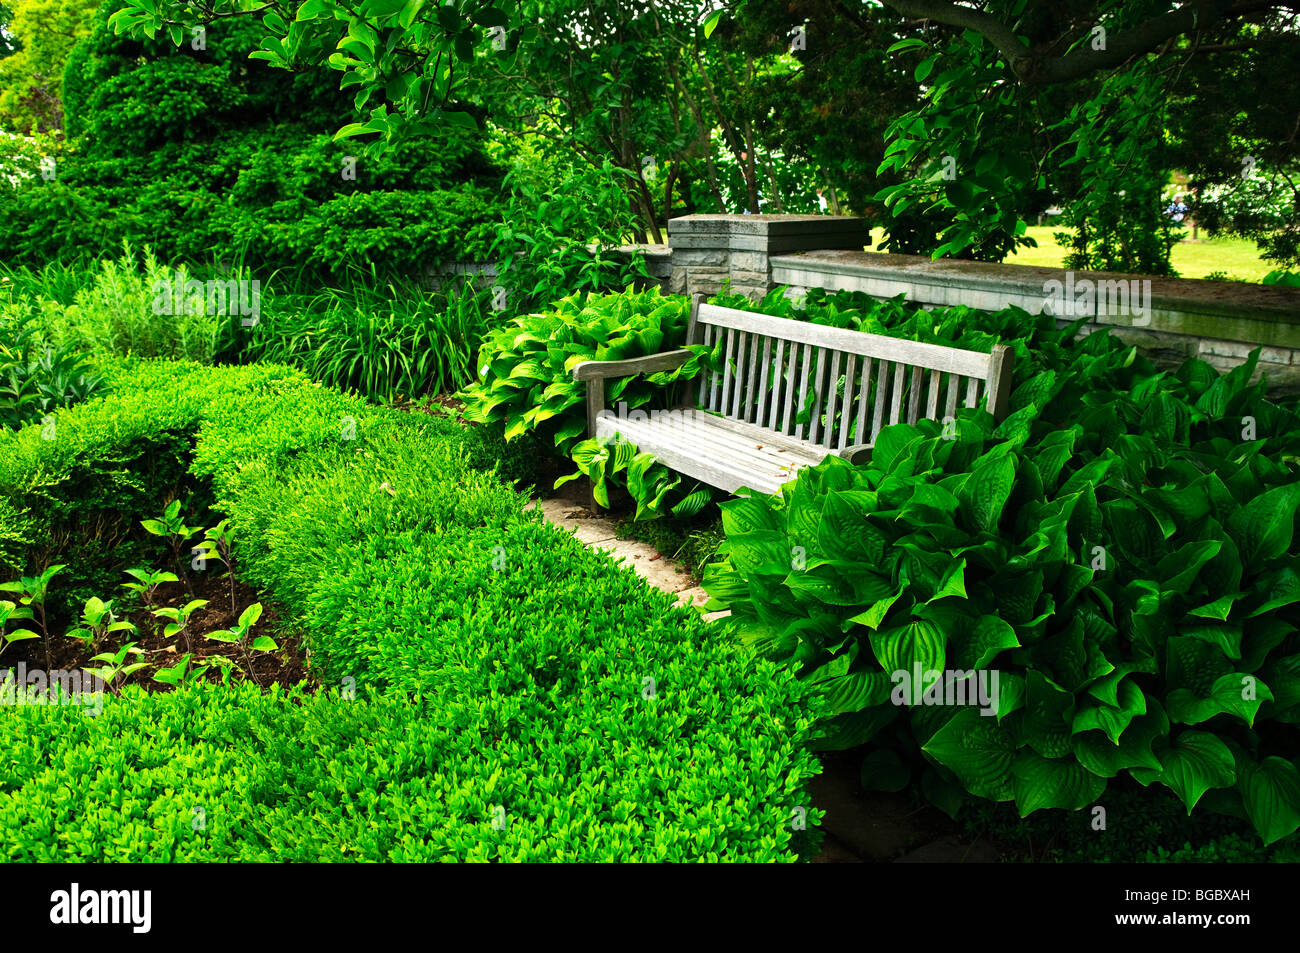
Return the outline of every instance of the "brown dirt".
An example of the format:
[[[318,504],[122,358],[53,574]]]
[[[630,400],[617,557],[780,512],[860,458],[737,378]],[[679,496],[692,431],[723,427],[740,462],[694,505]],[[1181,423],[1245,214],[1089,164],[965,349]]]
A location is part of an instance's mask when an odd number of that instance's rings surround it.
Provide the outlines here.
[[[124,590],[113,596],[113,607],[119,619],[134,622],[137,632],[114,632],[89,650],[81,641],[64,637],[56,625],[51,636],[51,660],[53,669],[72,670],[98,667],[103,663],[90,661],[96,653],[116,651],[129,641],[145,653],[133,659],[149,663],[147,667],[131,674],[118,684],[134,684],[151,691],[170,691],[172,687],[153,680],[154,671],[176,665],[188,650],[196,661],[224,655],[236,664],[229,677],[232,682],[245,677],[268,689],[275,682],[286,688],[304,681],[313,682],[299,635],[284,631],[278,611],[244,583],[236,579],[232,612],[230,584],[218,564],[206,572],[193,574],[194,595],[190,595],[183,582],[160,585],[154,599],[157,608],[179,608],[196,598],[209,601],[190,616],[188,649],[185,634],[165,638],[163,630],[170,620],[157,617],[142,607],[125,613],[121,610],[138,604],[138,597]],[[260,601],[264,611],[252,630],[251,639],[266,634],[275,639],[279,651],[251,653],[251,667],[237,645],[206,639],[206,633],[234,627],[245,608]],[[46,669],[45,645],[41,639],[13,643],[0,662],[0,668],[13,668],[24,661],[29,669]],[[221,669],[214,667],[203,676],[207,682],[219,682]]]

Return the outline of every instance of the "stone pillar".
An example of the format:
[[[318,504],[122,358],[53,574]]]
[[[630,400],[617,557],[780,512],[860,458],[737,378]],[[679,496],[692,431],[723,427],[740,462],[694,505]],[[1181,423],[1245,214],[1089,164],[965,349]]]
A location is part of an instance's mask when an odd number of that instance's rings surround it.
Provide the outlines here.
[[[669,244],[673,253],[669,291],[683,294],[716,294],[729,279],[732,291],[757,299],[766,294],[773,286],[770,260],[772,256],[810,250],[835,249],[863,250],[870,243],[869,226],[865,219],[843,216],[759,214],[686,215],[668,222]]]

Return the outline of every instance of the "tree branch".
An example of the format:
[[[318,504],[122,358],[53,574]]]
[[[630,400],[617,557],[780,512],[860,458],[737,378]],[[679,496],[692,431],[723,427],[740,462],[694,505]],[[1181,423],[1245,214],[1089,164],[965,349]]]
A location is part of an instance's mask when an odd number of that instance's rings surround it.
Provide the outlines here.
[[[1029,85],[1046,85],[1069,82],[1097,71],[1118,67],[1131,58],[1154,50],[1173,37],[1205,28],[1221,20],[1245,17],[1269,9],[1290,8],[1291,3],[1260,0],[1191,0],[1176,9],[1152,18],[1108,39],[1104,49],[1080,49],[1062,56],[1052,56],[1031,47],[1014,32],[1012,26],[981,10],[945,0],[885,0],[886,4],[906,16],[922,18],[950,26],[972,30],[989,40],[1006,59],[1018,80]]]

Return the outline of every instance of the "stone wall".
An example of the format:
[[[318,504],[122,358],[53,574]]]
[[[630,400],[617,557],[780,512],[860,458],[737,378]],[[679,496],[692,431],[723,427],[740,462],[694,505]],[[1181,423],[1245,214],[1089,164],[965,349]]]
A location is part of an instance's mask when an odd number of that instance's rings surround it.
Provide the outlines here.
[[[616,255],[643,255],[653,280],[669,293],[714,295],[729,281],[731,289],[757,299],[782,284],[795,296],[815,287],[861,291],[879,299],[902,295],[923,306],[962,305],[993,311],[1013,304],[1031,313],[1055,313],[1061,325],[1085,317],[1084,333],[1103,327],[1139,347],[1160,366],[1174,366],[1193,355],[1222,370],[1241,364],[1255,347],[1261,348],[1259,371],[1266,374],[1275,393],[1300,393],[1300,288],[1185,279],[1167,279],[1027,266],[980,263],[868,252],[869,224],[860,218],[812,215],[694,215],[670,220],[668,245],[627,245],[609,250]],[[483,284],[494,280],[495,266],[476,264],[451,269],[459,273],[474,272]],[[1090,285],[1098,291],[1089,300],[1063,293]],[[1115,291],[1133,292],[1120,301],[1112,300]]]
[[[1029,312],[1056,314],[1060,325],[1085,317],[1084,334],[1105,327],[1121,338],[1137,346],[1161,367],[1173,367],[1194,356],[1223,371],[1241,364],[1255,347],[1261,348],[1258,373],[1266,374],[1272,390],[1279,393],[1300,393],[1300,288],[1188,279],[1155,278],[1099,272],[1069,272],[1063,269],[980,263],[856,251],[827,250],[771,258],[772,285],[786,285],[793,296],[815,287],[856,290],[882,299],[902,294],[910,301],[929,306],[962,305],[989,310],[1015,305]]]

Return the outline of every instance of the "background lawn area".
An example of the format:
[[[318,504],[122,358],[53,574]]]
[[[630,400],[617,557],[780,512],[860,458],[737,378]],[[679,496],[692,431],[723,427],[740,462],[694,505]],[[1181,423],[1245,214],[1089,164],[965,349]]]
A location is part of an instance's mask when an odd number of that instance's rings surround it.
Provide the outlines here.
[[[1255,243],[1248,239],[1222,237],[1198,242],[1181,242],[1173,248],[1172,261],[1181,278],[1203,278],[1214,271],[1223,272],[1235,279],[1258,282],[1277,266],[1261,259]],[[1061,229],[1050,225],[1028,228],[1028,234],[1038,242],[1038,248],[1022,249],[1019,253],[1006,259],[1006,263],[1055,267],[1061,266],[1067,251],[1054,240],[1053,233]],[[872,249],[878,249],[883,236],[883,229],[872,229]]]

